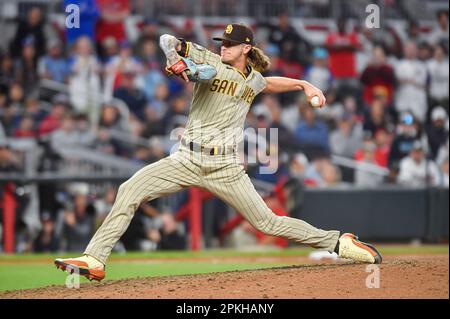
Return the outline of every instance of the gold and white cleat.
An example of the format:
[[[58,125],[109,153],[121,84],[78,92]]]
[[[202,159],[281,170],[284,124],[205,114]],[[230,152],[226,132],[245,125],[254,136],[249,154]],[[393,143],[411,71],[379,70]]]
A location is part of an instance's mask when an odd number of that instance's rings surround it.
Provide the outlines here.
[[[344,233],[339,239],[339,251],[338,256],[342,258],[346,258],[365,263],[378,264],[382,263],[382,257],[380,253],[372,245],[359,241],[357,236],[353,234],[349,233]]]

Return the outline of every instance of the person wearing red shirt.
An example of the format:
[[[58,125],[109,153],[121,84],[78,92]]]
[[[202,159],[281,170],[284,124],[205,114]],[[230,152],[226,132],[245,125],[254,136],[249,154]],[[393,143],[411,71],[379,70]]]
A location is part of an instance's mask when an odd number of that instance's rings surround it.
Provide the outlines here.
[[[338,80],[344,79],[354,79],[357,77],[356,60],[355,51],[359,49],[360,45],[357,33],[353,31],[348,33],[346,29],[347,26],[346,19],[340,18],[337,24],[338,32],[332,33],[329,34],[326,40],[326,46],[329,51],[329,65],[334,78]]]
[[[62,120],[66,112],[68,105],[67,98],[59,95],[57,95],[54,100],[52,108],[50,114],[41,121],[38,132],[40,136],[46,135],[56,130],[60,127]]]
[[[99,20],[96,27],[96,39],[98,43],[102,43],[104,39],[111,36],[111,37],[115,38],[117,42],[121,42],[127,38],[125,29],[124,20],[130,13],[129,0],[96,0],[96,4],[99,9],[101,18]]]
[[[361,76],[361,81],[363,84],[363,99],[366,105],[372,105],[377,92],[384,90],[387,94],[387,104],[392,105],[393,92],[395,83],[395,74],[392,66],[387,63],[384,49],[380,46],[376,46],[373,50],[372,62],[366,67]]]
[[[380,129],[375,133],[374,140],[371,134],[366,135],[364,141],[364,145],[369,144],[374,144],[375,141],[376,148],[374,151],[374,162],[381,167],[388,167],[388,160],[390,151],[390,147],[392,139],[388,132],[384,129]],[[362,148],[355,152],[354,159],[357,161],[362,161],[364,158],[364,146]]]
[[[24,116],[20,122],[19,126],[14,132],[14,137],[21,138],[32,138],[37,137],[37,133],[34,127],[34,121],[32,116]]]

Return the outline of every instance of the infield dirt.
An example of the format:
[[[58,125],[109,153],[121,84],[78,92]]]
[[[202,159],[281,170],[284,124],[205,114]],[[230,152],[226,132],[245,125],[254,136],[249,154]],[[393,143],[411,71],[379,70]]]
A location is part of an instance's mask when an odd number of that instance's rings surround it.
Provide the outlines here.
[[[81,285],[80,289],[69,289],[64,286],[51,286],[43,288],[0,293],[0,298],[93,298],[97,299],[116,298],[194,298],[198,299],[217,298],[233,299],[244,298],[365,298],[449,298],[449,264],[448,255],[403,256],[388,256],[379,267],[379,288],[367,288],[366,284],[367,280],[376,285],[377,281],[368,279],[369,275],[374,275],[374,268],[368,268],[365,264],[323,262],[315,263],[304,257],[295,259],[296,265],[292,266],[260,270],[241,271],[193,275],[128,279]],[[279,256],[280,260],[291,262],[292,258]]]

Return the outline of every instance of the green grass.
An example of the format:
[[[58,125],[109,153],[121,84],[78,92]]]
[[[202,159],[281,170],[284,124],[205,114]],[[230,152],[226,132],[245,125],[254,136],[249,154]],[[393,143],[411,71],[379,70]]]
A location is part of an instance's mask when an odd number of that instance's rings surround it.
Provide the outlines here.
[[[306,256],[313,250],[309,248],[291,248],[283,250],[249,251],[223,250],[210,250],[198,252],[185,251],[177,252],[155,252],[151,253],[131,252],[124,255],[112,254],[107,267],[107,280],[115,280],[127,278],[161,276],[179,275],[258,269],[290,265],[282,260],[278,261],[251,263],[247,260],[220,261],[220,258],[229,257],[272,257],[295,256]],[[20,255],[0,255],[0,291],[45,287],[49,285],[64,285],[68,274],[57,270],[51,261],[58,257],[73,257],[73,255],[39,254],[24,254]],[[449,250],[448,245],[428,245],[416,246],[394,245],[376,245],[384,256],[391,255],[399,255],[448,254]],[[90,283],[82,278],[80,283]],[[218,262],[212,261],[212,257],[216,257]]]
[[[218,272],[237,270],[244,270],[268,268],[279,266],[286,266],[287,264],[281,263],[247,264],[249,263],[235,264],[223,264],[219,263],[215,264],[208,263],[188,262],[183,262],[181,266],[179,262],[149,263],[136,263],[116,262],[108,265],[107,272],[107,280],[115,280],[127,278],[147,277],[177,275],[194,274]],[[0,265],[0,291],[24,289],[44,287],[50,285],[64,285],[68,274],[59,270],[51,264],[46,265],[38,264],[36,265],[23,264],[14,266],[4,265]],[[90,283],[87,279],[81,278],[80,283]]]

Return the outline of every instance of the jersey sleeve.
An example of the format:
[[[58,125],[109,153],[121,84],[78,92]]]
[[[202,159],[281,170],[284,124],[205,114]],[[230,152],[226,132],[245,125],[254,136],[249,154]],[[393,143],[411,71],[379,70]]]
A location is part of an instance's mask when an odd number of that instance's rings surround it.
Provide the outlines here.
[[[189,58],[194,62],[199,64],[204,63],[216,66],[221,60],[220,56],[193,42],[188,42],[183,39],[179,39],[181,42],[181,48],[178,52],[179,55],[184,57]]]
[[[267,81],[265,78],[260,72],[254,71],[255,73],[254,86],[255,94],[258,94],[265,89],[267,85]]]

